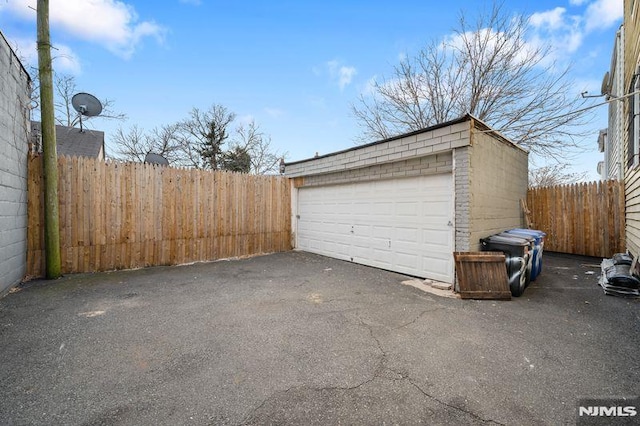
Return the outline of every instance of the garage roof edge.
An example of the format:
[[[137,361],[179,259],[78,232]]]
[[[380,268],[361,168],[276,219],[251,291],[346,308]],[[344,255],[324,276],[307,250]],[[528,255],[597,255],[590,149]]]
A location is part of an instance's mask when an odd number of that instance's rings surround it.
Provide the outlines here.
[[[476,121],[480,123],[488,129],[490,129],[486,124],[469,114],[467,114],[459,118],[449,121],[425,128],[413,131],[370,143],[354,146],[346,149],[325,154],[305,159],[285,163],[285,166],[299,164],[333,156],[340,154],[373,146],[396,140],[445,127],[468,121]]]

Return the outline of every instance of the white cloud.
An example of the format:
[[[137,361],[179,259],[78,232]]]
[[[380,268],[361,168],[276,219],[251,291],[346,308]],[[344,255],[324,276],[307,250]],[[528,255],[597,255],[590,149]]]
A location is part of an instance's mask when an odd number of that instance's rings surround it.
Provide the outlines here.
[[[50,9],[50,24],[52,28],[58,28],[79,39],[98,43],[114,53],[126,58],[131,56],[143,38],[148,37],[154,37],[158,42],[162,42],[166,29],[151,21],[140,21],[135,9],[130,5],[122,1],[114,0],[51,0]],[[0,12],[8,12],[21,19],[28,20],[36,20],[36,0],[17,0],[0,3]]]
[[[81,74],[81,65],[78,57],[69,46],[63,45],[55,44],[51,50],[51,54],[55,69],[63,73],[77,75]],[[35,40],[27,39],[11,39],[12,47],[26,68],[37,67],[37,46]]]
[[[81,71],[80,61],[78,57],[72,50],[70,47],[63,45],[57,45],[53,47],[57,48],[51,52],[54,65],[56,69],[61,71],[67,74],[79,75]]]
[[[339,85],[342,90],[345,86],[351,83],[353,77],[357,74],[357,70],[353,67],[348,67],[342,66],[339,70]]]
[[[623,0],[598,0],[588,5],[585,15],[586,22],[585,29],[589,31],[596,29],[606,29],[623,17]]]
[[[567,9],[560,7],[556,7],[555,9],[543,12],[539,12],[532,14],[530,18],[530,22],[534,27],[539,28],[544,26],[550,29],[558,29],[564,27],[564,15]]]
[[[328,69],[330,77],[335,80],[337,80],[338,85],[342,91],[347,85],[349,85],[352,81],[353,77],[358,73],[355,67],[342,65],[339,61],[335,60],[326,62],[326,68]]]
[[[534,31],[531,39],[536,43],[549,43],[555,48],[557,57],[561,57],[566,54],[571,54],[581,47],[586,36],[595,30],[608,28],[620,21],[623,16],[623,0],[597,0],[593,1],[583,0],[571,0],[570,4],[574,6],[577,13],[569,14],[565,8],[559,7],[549,10],[535,13],[530,16],[530,23]],[[582,14],[577,10],[578,6],[582,9]]]

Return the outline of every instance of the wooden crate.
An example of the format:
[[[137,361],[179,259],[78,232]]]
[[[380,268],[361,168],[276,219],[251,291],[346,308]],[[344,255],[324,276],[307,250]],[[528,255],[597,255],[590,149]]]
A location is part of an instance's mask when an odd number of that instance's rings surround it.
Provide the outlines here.
[[[500,252],[455,252],[454,255],[460,295],[462,299],[496,299],[507,300],[511,299],[511,294],[508,283],[508,279],[504,254]]]

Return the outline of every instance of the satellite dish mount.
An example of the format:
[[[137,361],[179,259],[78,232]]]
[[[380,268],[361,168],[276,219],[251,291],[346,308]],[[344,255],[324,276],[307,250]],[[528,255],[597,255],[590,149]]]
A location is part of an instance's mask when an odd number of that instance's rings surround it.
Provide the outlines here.
[[[611,96],[611,85],[610,76],[609,72],[605,72],[601,86],[601,95],[589,95],[587,91],[582,92],[581,95],[584,98],[593,98],[605,96],[606,99],[609,99]]]
[[[102,105],[98,99],[94,96],[88,93],[81,92],[76,94],[72,97],[71,103],[74,108],[78,113],[79,120],[80,126],[80,132],[83,132],[82,120],[82,116],[90,117],[97,116],[102,112]]]

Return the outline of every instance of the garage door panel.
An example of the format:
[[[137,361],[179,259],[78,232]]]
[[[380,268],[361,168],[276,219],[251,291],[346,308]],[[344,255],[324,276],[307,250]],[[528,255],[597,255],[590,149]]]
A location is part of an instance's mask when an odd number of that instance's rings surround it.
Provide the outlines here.
[[[453,282],[453,227],[449,225],[453,220],[453,195],[451,174],[437,175],[320,187],[300,188],[298,194],[297,247],[304,250],[417,276]]]
[[[403,268],[403,271],[408,270],[415,270],[418,266],[419,259],[417,254],[404,253],[400,252],[394,253],[395,263],[398,267]]]
[[[409,202],[401,202],[396,204],[396,215],[401,216],[417,217],[420,211],[420,203],[416,201],[411,201]]]
[[[372,216],[389,216],[393,214],[393,203],[389,202],[375,202],[372,204],[372,208],[371,212]]]
[[[450,231],[448,230],[425,229],[421,231],[421,239],[425,244],[429,244],[433,245],[438,246],[446,245],[450,238]]]
[[[451,264],[447,260],[430,258],[431,259],[424,259],[423,268],[427,268],[435,274],[446,275]]]
[[[411,229],[405,228],[397,228],[393,240],[394,243],[401,242],[408,243],[406,242],[417,243],[420,236],[418,232],[417,233],[415,228]]]
[[[386,239],[384,240],[391,238],[391,237],[393,233],[393,227],[387,225],[387,226],[380,224],[374,224],[372,227],[372,237],[375,238]]]

